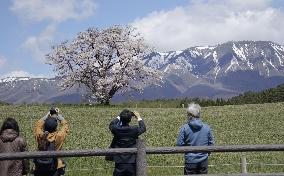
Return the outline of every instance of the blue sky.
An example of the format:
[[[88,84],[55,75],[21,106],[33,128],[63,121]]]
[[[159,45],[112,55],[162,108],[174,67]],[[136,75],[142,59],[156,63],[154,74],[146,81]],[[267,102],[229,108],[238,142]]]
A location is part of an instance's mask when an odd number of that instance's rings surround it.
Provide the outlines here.
[[[174,0],[73,0],[5,0],[0,2],[0,21],[1,23],[0,34],[1,43],[0,48],[0,78],[11,76],[52,77],[54,74],[50,65],[46,64],[44,55],[51,51],[51,46],[56,45],[65,40],[72,40],[77,33],[85,30],[90,27],[96,27],[103,28],[114,25],[123,25],[130,24],[135,26],[142,34],[145,38],[147,42],[153,46],[159,51],[181,50],[192,46],[211,45],[233,40],[269,40],[284,45],[284,0]]]

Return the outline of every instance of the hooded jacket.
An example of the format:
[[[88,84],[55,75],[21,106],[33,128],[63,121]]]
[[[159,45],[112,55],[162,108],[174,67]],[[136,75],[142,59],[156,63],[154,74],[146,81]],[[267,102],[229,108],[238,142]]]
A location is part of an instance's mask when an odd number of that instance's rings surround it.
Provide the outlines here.
[[[63,120],[59,123],[61,124],[60,128],[56,131],[48,134],[47,138],[49,142],[55,142],[55,146],[56,150],[60,150],[61,149],[65,139],[69,131],[68,124],[66,120]],[[36,122],[34,131],[36,140],[38,143],[38,141],[44,134],[44,129],[43,131],[45,121],[41,119]],[[65,166],[65,164],[61,161],[63,160],[58,159],[58,164],[57,168],[61,168]],[[56,118],[56,116],[52,116],[51,118]]]
[[[5,152],[9,153],[18,152],[23,152],[28,151],[27,144],[25,140],[21,137],[18,134],[15,130],[11,129],[5,129],[0,136],[0,153],[5,153]],[[25,159],[26,160],[10,160],[0,161],[0,176],[20,176],[25,175],[28,173],[29,169],[29,160]]]
[[[194,118],[190,120],[180,128],[180,131],[177,140],[177,146],[207,146],[214,145],[215,141],[214,142],[214,137],[210,128],[207,124],[205,124],[198,118]],[[208,153],[185,153],[185,163],[198,163],[203,161],[208,158]]]

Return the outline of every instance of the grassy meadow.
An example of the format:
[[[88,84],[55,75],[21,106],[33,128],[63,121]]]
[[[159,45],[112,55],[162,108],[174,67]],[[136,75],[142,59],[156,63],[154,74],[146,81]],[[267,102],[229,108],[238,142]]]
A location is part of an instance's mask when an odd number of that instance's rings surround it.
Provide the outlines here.
[[[209,124],[213,131],[217,145],[258,144],[284,144],[284,103],[273,103],[269,104],[260,104],[207,107],[202,109],[201,115],[204,122]],[[110,108],[88,106],[58,105],[62,113],[69,123],[70,128],[70,132],[64,145],[64,150],[83,149],[108,148],[112,138],[112,136],[108,129],[108,126],[112,118],[116,117],[122,109],[114,107]],[[146,139],[146,145],[151,147],[160,146],[175,146],[176,139],[180,126],[187,121],[186,116],[185,109],[179,108],[130,108],[130,110],[137,110],[145,121],[147,128],[147,132],[140,137]],[[252,173],[271,172],[284,172],[284,165],[277,166],[272,164],[284,164],[284,152],[255,152],[251,153],[212,153],[209,159],[209,173],[240,173],[240,156],[247,156],[248,168],[248,172]],[[45,115],[51,106],[43,105],[1,105],[0,110],[1,114],[0,119],[1,124],[6,117],[15,117],[19,123],[22,135],[25,137],[29,145],[29,150],[36,150],[36,145],[33,134],[33,128],[35,121]],[[79,175],[83,176],[88,175],[112,175],[113,166],[113,162],[106,162],[103,157],[65,158],[67,165],[67,176]],[[147,159],[148,165],[148,175],[183,175],[183,154],[175,154],[173,155],[148,155]]]

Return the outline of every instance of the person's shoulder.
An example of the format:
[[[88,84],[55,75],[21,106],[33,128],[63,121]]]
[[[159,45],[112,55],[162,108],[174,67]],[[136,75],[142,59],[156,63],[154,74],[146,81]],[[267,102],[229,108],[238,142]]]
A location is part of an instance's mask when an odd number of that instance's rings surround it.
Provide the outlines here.
[[[207,123],[203,123],[203,127],[205,127],[207,129],[211,130],[211,128]]]
[[[19,136],[14,140],[18,142],[17,143],[21,146],[25,146],[26,145],[26,141],[25,138],[21,137],[23,136]]]
[[[185,130],[189,128],[189,127],[188,123],[184,123],[186,124],[182,124],[180,127],[180,129],[181,129]]]
[[[17,136],[17,137],[18,138],[14,139],[20,142],[24,142],[25,140],[25,138],[21,136]]]
[[[189,126],[189,124],[187,123],[185,123],[180,126],[184,128],[190,127]]]

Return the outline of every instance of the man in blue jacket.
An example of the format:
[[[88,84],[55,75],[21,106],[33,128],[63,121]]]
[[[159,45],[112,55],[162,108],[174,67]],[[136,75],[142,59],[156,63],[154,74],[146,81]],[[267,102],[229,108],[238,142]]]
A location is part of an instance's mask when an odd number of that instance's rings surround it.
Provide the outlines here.
[[[187,112],[188,122],[181,127],[180,130],[177,140],[177,146],[207,146],[214,145],[215,141],[214,142],[214,137],[211,130],[209,126],[201,121],[200,116],[200,112],[201,108],[198,104],[192,103],[188,105]],[[207,153],[185,153],[185,162],[184,173],[185,175],[192,174],[207,174],[208,172],[208,158],[209,154]]]

